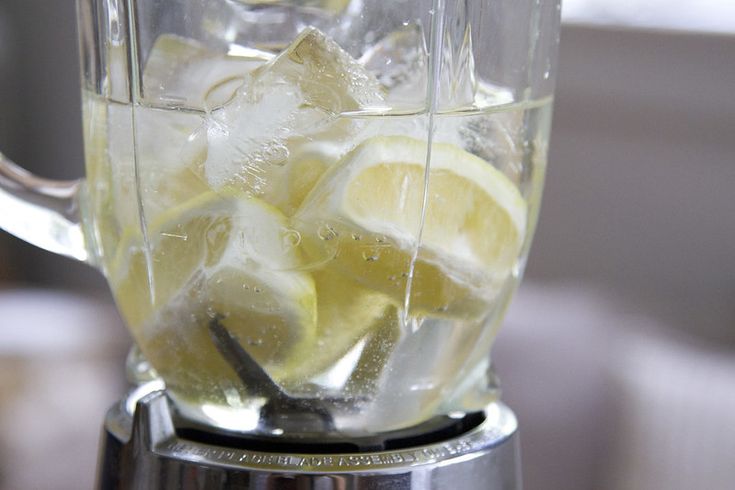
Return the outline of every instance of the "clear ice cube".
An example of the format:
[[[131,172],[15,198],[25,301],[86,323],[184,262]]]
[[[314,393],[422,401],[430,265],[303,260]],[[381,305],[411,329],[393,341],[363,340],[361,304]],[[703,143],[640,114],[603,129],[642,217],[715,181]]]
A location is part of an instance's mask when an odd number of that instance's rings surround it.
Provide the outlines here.
[[[360,61],[378,79],[386,93],[386,104],[394,112],[416,112],[428,109],[433,104],[428,100],[431,69],[429,33],[419,21],[404,24],[404,25],[382,37],[361,56]],[[436,109],[442,113],[456,110],[481,109],[508,103],[513,101],[512,91],[483,81],[477,76],[470,22],[459,22],[446,28],[441,38],[439,75],[437,80]]]
[[[207,117],[206,132],[208,151],[205,167],[205,175],[210,185],[217,189],[229,184],[235,184],[256,195],[267,195],[280,170],[287,162],[295,144],[311,140],[349,141],[357,130],[358,123],[337,117],[343,112],[361,111],[364,107],[382,103],[383,97],[378,81],[333,41],[315,28],[306,28],[289,47],[272,60],[246,76],[243,84],[225,105],[210,112]]]
[[[366,68],[372,71],[387,91],[386,99],[392,109],[402,111],[421,110],[432,105],[428,100],[431,68],[430,51],[428,37],[422,25],[417,22],[407,24],[385,36],[369,49],[360,59]],[[443,41],[441,47],[439,77],[437,81],[438,90],[436,104],[437,109],[444,111],[474,107],[477,90],[474,57],[470,32],[468,26],[461,36],[454,36],[449,30],[441,37]]]
[[[365,68],[373,72],[386,91],[386,101],[393,109],[421,109],[425,104],[428,67],[428,54],[423,29],[420,24],[409,24],[387,35],[369,49],[360,59]]]
[[[349,5],[351,0],[291,0],[287,1],[281,0],[234,0],[240,3],[249,6],[265,7],[272,6],[283,6],[307,11],[312,10],[324,11],[332,13],[338,13],[342,11]]]
[[[296,118],[303,103],[302,95],[296,86],[285,84],[276,84],[256,100],[241,90],[232,102],[220,110],[212,112],[207,119],[206,133],[208,149],[207,158],[204,165],[206,179],[213,188],[218,189],[230,183],[234,183],[257,195],[264,192],[268,183],[269,165],[281,166],[289,158],[289,151],[285,144],[296,122]]]
[[[515,182],[523,170],[525,149],[523,141],[523,132],[524,126],[523,113],[519,111],[502,111],[475,115],[464,118],[459,128],[459,133],[464,149],[482,158],[503,172]]]
[[[288,48],[272,61],[269,65],[254,73],[257,84],[261,87],[280,80],[285,80],[300,87],[304,95],[306,104],[335,115],[344,112],[357,111],[383,101],[380,86],[375,78],[363,66],[340,47],[337,43],[317,29],[310,27],[303,30]]]
[[[143,73],[143,100],[152,106],[184,108],[202,110],[206,109],[208,99],[218,98],[220,103],[224,103],[243,82],[245,75],[257,68],[273,57],[270,53],[250,49],[245,52],[231,49],[229,53],[216,53],[197,41],[171,34],[163,34],[156,41],[148,56]],[[217,93],[229,90],[228,94]],[[208,104],[213,105],[211,99]]]

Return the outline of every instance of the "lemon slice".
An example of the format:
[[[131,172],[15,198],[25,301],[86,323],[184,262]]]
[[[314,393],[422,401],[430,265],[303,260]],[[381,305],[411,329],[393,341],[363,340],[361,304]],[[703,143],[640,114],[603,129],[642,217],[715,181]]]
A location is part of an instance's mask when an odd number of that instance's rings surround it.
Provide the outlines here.
[[[367,287],[388,294],[396,304],[403,304],[412,257],[416,248],[423,198],[425,162],[427,158],[427,144],[419,140],[396,136],[372,138],[362,143],[326,172],[309,194],[294,217],[295,226],[301,230],[307,263],[332,262]],[[483,160],[453,145],[435,144],[431,147],[431,165],[426,214],[421,243],[415,265],[410,299],[411,313],[421,315],[468,317],[484,313],[502,284],[511,274],[525,237],[527,206],[516,187],[501,173]]]
[[[306,273],[295,271],[300,265],[291,230],[284,216],[276,209],[259,200],[232,193],[215,194],[210,191],[160,216],[150,228],[152,271],[148,271],[142,244],[137,236],[129,237],[121,250],[132,250],[116,259],[111,282],[120,308],[135,333],[141,348],[157,371],[174,387],[181,386],[180,391],[189,390],[187,383],[196,382],[194,386],[217,385],[229,379],[235,385],[240,384],[217,350],[208,328],[215,319],[223,325],[231,336],[276,380],[283,376],[284,367],[305,355],[306,348],[313,340],[316,324],[316,297],[313,279]]]
[[[286,186],[288,190],[286,205],[290,215],[295,212],[327,168],[338,160],[335,149],[327,143],[318,142],[303,145],[293,159],[289,169]]]
[[[302,363],[298,372],[307,379],[319,374],[322,381],[320,384],[327,389],[342,389],[347,380],[354,374],[364,357],[372,351],[366,349],[374,331],[395,326],[390,315],[392,307],[388,298],[381,293],[367,289],[351,277],[340,274],[339,271],[327,268],[313,273],[317,292],[318,318],[316,344],[312,355]]]
[[[335,164],[346,151],[342,145],[335,144],[330,141],[310,141],[294,141],[288,145],[292,148],[288,163],[284,168],[278,178],[278,185],[273,186],[271,191],[262,197],[283,212],[287,216],[292,216],[327,168]]]

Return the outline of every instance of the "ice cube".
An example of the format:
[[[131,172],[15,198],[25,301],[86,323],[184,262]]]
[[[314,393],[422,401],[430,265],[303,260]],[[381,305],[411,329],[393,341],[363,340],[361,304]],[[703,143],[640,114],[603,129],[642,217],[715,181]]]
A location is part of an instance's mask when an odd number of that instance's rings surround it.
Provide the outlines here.
[[[232,102],[220,110],[211,113],[207,120],[207,136],[208,154],[204,165],[206,179],[213,188],[218,189],[230,183],[243,187],[249,192],[259,195],[266,191],[270,165],[279,166],[286,162],[289,156],[289,151],[285,144],[303,102],[302,95],[296,86],[283,83],[272,85],[271,90],[254,100],[249,93],[240,92]]]
[[[462,119],[462,123],[459,128],[459,135],[462,140],[462,146],[468,151],[482,158],[493,165],[515,181],[523,170],[524,162],[524,145],[523,141],[524,127],[523,111],[501,111],[474,115]]]
[[[386,91],[386,101],[391,108],[401,110],[419,110],[425,106],[428,66],[428,52],[425,41],[425,37],[422,26],[416,23],[407,25],[387,35],[374,45],[360,58],[360,62],[375,75]]]
[[[318,108],[332,114],[359,110],[383,101],[379,83],[359,62],[354,59],[335,42],[316,28],[310,27],[305,29],[288,48],[270,63],[254,73],[255,83],[262,88],[280,80],[285,80],[300,87],[304,95],[305,103],[312,107]]]
[[[251,49],[246,51],[232,49],[226,54],[215,53],[197,41],[171,34],[163,34],[156,41],[148,57],[143,74],[143,100],[154,106],[185,108],[205,110],[208,102],[210,107],[225,103],[242,83],[246,75],[273,57],[270,53]]]
[[[440,59],[439,93],[438,104],[439,110],[451,110],[470,107],[474,106],[477,92],[477,80],[471,32],[471,24],[467,18],[466,7],[460,7],[461,3],[456,4],[457,11],[449,14],[455,17],[456,21],[448,22],[443,36]]]
[[[377,77],[387,93],[386,100],[393,111],[419,111],[431,106],[432,102],[428,100],[431,68],[427,33],[419,22],[407,24],[388,34],[374,45],[360,58],[360,62]],[[461,33],[448,28],[441,38],[440,63],[436,109],[443,111],[475,107],[478,93],[478,83],[475,72],[475,64],[469,23]]]
[[[256,195],[267,197],[274,189],[274,183],[284,173],[281,167],[288,163],[290,154],[296,144],[317,140],[331,142],[348,141],[358,129],[358,123],[337,117],[343,112],[358,111],[367,106],[382,104],[383,97],[377,80],[333,41],[315,28],[306,28],[289,47],[272,60],[246,76],[243,84],[229,102],[208,114],[206,130],[208,151],[205,167],[205,175],[210,185],[217,189],[229,184],[235,184]]]
[[[349,5],[351,0],[298,0],[294,1],[274,0],[235,0],[241,3],[250,6],[256,6],[260,7],[267,6],[284,6],[298,9],[324,11],[331,13],[338,13],[342,11]]]

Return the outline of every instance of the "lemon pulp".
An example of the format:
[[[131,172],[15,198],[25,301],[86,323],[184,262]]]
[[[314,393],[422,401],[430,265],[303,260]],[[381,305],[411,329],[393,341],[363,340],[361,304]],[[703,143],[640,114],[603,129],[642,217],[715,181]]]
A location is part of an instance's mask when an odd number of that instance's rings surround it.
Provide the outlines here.
[[[400,136],[371,138],[362,143],[329,170],[314,187],[294,217],[304,236],[304,249],[308,261],[333,260],[343,273],[352,276],[366,287],[388,294],[396,304],[403,304],[414,251],[418,247],[410,300],[413,313],[421,315],[476,316],[485,312],[502,284],[512,272],[525,235],[526,205],[518,190],[506,177],[483,160],[452,145],[434,144],[430,149],[430,168],[426,209],[420,245],[418,239],[422,211],[424,182],[428,145],[420,140]]]
[[[290,230],[284,216],[276,209],[257,199],[235,193],[223,194],[208,192],[160,216],[149,228],[150,250],[148,259],[142,235],[132,232],[124,240],[112,269],[112,284],[121,310],[137,335],[143,351],[150,361],[175,389],[180,375],[186,371],[198,371],[200,385],[212,379],[232,379],[233,385],[238,385],[235,374],[218,353],[209,328],[213,321],[219,321],[257,363],[276,380],[282,378],[284,367],[303,360],[306,346],[313,341],[316,325],[316,297],[313,280],[310,275],[293,270],[299,267],[298,252],[288,239]],[[194,360],[200,363],[195,370],[182,368]]]

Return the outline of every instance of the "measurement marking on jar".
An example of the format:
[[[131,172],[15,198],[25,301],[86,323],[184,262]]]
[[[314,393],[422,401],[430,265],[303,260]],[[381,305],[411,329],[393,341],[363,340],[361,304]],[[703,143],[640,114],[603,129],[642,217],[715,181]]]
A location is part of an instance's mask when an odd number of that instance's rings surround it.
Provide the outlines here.
[[[188,239],[188,235],[182,235],[171,233],[161,232],[163,233],[159,233],[163,236],[180,239],[184,241],[187,241]]]

